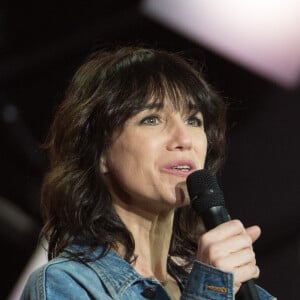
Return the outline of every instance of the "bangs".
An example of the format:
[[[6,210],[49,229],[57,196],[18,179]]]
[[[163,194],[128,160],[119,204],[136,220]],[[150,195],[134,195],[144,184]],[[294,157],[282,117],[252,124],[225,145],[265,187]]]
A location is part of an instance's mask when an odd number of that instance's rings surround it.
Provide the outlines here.
[[[195,93],[197,86],[199,90],[199,84],[196,83],[195,85],[191,86],[191,83],[184,82],[180,79],[174,80],[176,78],[168,78],[163,74],[160,75],[160,80],[156,82],[152,81],[148,88],[149,93],[152,93],[145,99],[148,99],[148,107],[158,108],[156,109],[160,110],[165,106],[165,102],[168,101],[173,106],[174,110],[184,113],[192,113],[196,112],[201,111],[201,102],[198,96],[200,94],[196,92]]]
[[[131,117],[143,110],[148,109],[154,109],[159,110],[164,107],[166,101],[170,102],[175,110],[184,113],[203,112],[204,104],[209,97],[206,88],[200,80],[194,74],[189,71],[183,72],[166,72],[169,70],[164,70],[164,73],[155,73],[149,74],[148,68],[144,73],[140,69],[136,72],[131,72],[124,75],[121,85],[124,86],[119,90],[123,93],[116,98],[119,100],[118,106],[123,117],[126,119]]]
[[[133,54],[121,56],[109,69],[105,78],[106,93],[101,95],[105,100],[105,114],[102,119],[107,126],[110,135],[115,129],[122,129],[126,121],[138,113],[146,109],[151,109],[159,110],[163,108],[167,101],[172,104],[174,110],[187,114],[201,112],[203,116],[205,125],[209,119],[207,108],[211,100],[211,95],[208,87],[197,71],[192,68],[188,63],[177,56],[167,55],[163,52],[152,53],[147,50],[143,50]]]

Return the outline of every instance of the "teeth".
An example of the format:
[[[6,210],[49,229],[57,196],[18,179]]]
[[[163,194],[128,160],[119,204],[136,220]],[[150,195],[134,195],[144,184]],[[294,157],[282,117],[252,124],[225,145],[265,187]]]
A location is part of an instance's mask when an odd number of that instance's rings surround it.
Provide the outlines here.
[[[183,166],[178,166],[174,167],[174,169],[183,170],[190,170],[191,169],[190,166],[186,165],[181,165]]]

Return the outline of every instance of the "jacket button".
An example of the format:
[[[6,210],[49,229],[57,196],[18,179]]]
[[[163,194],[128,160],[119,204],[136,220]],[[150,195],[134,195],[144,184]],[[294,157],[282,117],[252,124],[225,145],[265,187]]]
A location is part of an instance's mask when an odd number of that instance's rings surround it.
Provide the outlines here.
[[[155,290],[152,288],[147,288],[140,294],[147,299],[152,299],[155,295]]]

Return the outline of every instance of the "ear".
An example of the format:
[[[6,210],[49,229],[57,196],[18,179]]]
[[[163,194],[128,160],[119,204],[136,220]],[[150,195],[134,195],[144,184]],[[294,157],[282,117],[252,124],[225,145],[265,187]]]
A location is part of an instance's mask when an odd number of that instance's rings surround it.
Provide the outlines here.
[[[108,169],[106,156],[103,153],[100,158],[99,166],[100,168],[100,172],[103,174],[108,173]]]

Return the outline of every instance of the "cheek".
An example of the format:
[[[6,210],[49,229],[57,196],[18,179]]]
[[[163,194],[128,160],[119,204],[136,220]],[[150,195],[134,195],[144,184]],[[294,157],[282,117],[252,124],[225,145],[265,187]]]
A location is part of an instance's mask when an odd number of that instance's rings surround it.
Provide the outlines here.
[[[130,157],[127,152],[122,145],[114,145],[110,150],[108,157],[107,162],[108,173],[113,173],[118,174],[119,172],[123,172],[123,170],[125,171],[129,169],[128,164],[130,164]]]
[[[107,183],[109,184],[110,190],[116,194],[120,194],[122,190],[122,193],[127,190],[132,184],[132,180],[135,176],[136,169],[133,165],[133,161],[130,154],[126,150],[122,148],[114,149],[113,146],[109,153],[107,161],[107,171],[106,175]]]
[[[149,195],[149,190],[148,186],[152,186],[153,180],[153,173],[152,158],[150,157],[148,152],[142,151],[144,147],[138,147],[135,143],[136,147],[121,146],[116,148],[112,148],[107,163],[108,172],[106,174],[107,183],[108,183],[110,191],[118,198],[124,201],[130,201],[133,199],[141,197],[141,195]]]
[[[205,150],[203,150],[205,153],[205,157],[207,153],[207,149],[208,145],[206,134],[205,137],[205,138],[203,142],[203,149]]]
[[[126,178],[128,176],[138,176],[138,173],[142,170],[141,166],[144,166],[147,162],[145,152],[142,145],[136,142],[129,139],[124,139],[118,142],[112,146],[109,152],[107,163],[107,168],[109,173],[113,173],[114,176],[120,177],[121,180]]]
[[[207,150],[207,138],[205,133],[204,132],[200,139],[198,135],[198,138],[196,144],[196,153],[201,164],[201,167],[204,167],[205,162],[206,158]]]

